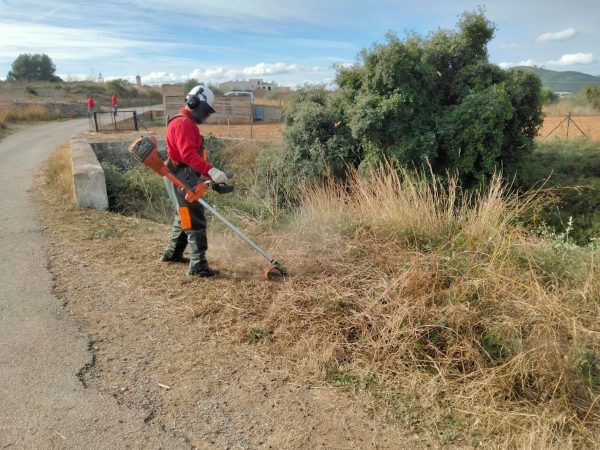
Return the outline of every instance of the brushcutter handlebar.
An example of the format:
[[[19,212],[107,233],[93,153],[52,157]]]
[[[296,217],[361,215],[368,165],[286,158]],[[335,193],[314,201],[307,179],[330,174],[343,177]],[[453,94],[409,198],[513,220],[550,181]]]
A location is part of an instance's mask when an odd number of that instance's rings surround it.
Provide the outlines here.
[[[230,193],[234,191],[234,186],[230,185],[226,183],[216,183],[210,179],[205,182],[209,184],[214,191],[220,194],[225,194]],[[233,178],[234,174],[232,171],[226,171],[224,172],[228,179],[229,179]]]
[[[185,183],[174,175],[165,164],[158,152],[158,146],[156,138],[152,137],[142,137],[133,142],[129,147],[129,151],[135,158],[160,175],[166,177],[176,186],[181,190],[185,192],[185,197],[188,202],[194,202],[199,200],[211,186],[219,194],[233,192],[233,187],[224,183],[216,184],[210,179],[198,183],[194,186],[190,186]],[[233,177],[233,172],[224,172],[229,179]]]

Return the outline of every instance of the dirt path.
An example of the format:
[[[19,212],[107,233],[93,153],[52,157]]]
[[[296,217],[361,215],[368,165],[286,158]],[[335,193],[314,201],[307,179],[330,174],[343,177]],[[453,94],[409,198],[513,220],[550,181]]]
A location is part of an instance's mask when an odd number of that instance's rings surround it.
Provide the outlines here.
[[[0,261],[0,448],[123,448],[140,447],[185,448],[190,446],[180,435],[160,429],[158,424],[145,424],[146,410],[123,407],[112,397],[93,388],[85,388],[77,376],[83,368],[93,363],[92,355],[88,350],[88,339],[61,305],[61,301],[53,293],[54,280],[48,269],[47,243],[32,197],[33,175],[52,150],[70,136],[84,130],[88,123],[86,119],[35,126],[5,138],[0,144],[0,243],[2,257]]]

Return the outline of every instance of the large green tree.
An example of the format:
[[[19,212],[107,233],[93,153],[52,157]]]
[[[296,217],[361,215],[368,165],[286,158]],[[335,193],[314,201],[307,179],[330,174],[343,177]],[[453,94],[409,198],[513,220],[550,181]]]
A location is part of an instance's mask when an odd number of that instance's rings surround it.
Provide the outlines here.
[[[462,14],[456,30],[439,30],[424,37],[413,33],[402,40],[393,34],[388,34],[386,44],[377,44],[361,52],[358,62],[354,66],[338,68],[336,81],[339,87],[336,98],[322,102],[322,109],[312,108],[322,117],[333,115],[332,122],[339,123],[337,127],[318,127],[307,116],[310,110],[295,104],[287,116],[287,125],[293,127],[293,132],[286,132],[288,152],[298,154],[311,146],[307,139],[316,144],[325,144],[329,152],[337,136],[343,144],[344,149],[333,153],[340,156],[349,155],[353,164],[359,154],[361,164],[375,163],[388,159],[412,168],[430,167],[437,173],[458,172],[465,185],[470,186],[484,181],[499,167],[510,175],[516,172],[523,157],[533,149],[533,141],[542,122],[541,109],[542,99],[540,79],[533,74],[520,71],[505,71],[488,61],[487,45],[494,35],[495,27],[481,11]],[[307,101],[315,103],[310,96],[305,95]],[[297,116],[304,109],[304,115]]]
[[[20,54],[15,60],[12,65],[12,70],[8,73],[7,78],[10,80],[24,80],[47,81],[62,81],[59,77],[55,75],[56,68],[50,57],[45,54]]]

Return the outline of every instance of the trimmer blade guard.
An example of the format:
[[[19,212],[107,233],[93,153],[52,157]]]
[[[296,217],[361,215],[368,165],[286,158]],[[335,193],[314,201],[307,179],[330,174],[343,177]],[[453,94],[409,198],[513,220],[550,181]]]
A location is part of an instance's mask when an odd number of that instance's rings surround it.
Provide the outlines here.
[[[270,267],[263,269],[263,274],[267,280],[276,280],[288,276],[288,271],[283,265],[276,261],[275,260]]]

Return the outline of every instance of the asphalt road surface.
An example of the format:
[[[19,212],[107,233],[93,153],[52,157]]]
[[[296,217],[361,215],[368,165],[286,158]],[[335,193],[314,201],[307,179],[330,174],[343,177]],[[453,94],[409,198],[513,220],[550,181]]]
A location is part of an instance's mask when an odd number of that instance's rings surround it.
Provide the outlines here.
[[[68,142],[70,136],[85,131],[88,124],[87,118],[36,125],[0,141],[0,450],[22,448],[116,449],[127,448],[190,448],[185,440],[160,429],[159,424],[144,424],[145,412],[118,405],[113,398],[91,388],[84,388],[77,376],[78,371],[91,361],[92,355],[87,351],[88,341],[54,295],[52,290],[53,280],[47,266],[46,244],[32,197],[32,188],[35,176],[48,156],[58,145]]]

